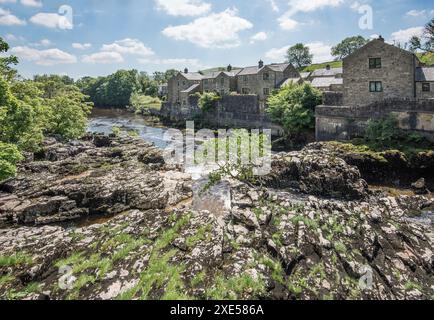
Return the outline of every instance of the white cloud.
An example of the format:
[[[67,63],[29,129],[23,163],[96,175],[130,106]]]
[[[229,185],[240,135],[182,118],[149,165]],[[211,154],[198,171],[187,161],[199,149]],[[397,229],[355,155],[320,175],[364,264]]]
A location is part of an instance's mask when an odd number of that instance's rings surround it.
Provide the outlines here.
[[[330,45],[325,44],[322,42],[316,41],[318,42],[314,42],[306,44],[309,48],[314,57],[313,59],[313,63],[321,63],[331,61],[333,60],[333,56],[331,54],[332,46]]]
[[[345,0],[308,0],[310,1],[302,0],[289,0],[289,9],[278,19],[280,26],[283,30],[292,30],[298,26],[298,22],[292,18],[295,15],[300,12],[310,12],[328,7],[337,7],[343,4]]]
[[[24,6],[35,7],[42,7],[42,2],[38,0],[21,0],[21,2]]]
[[[159,58],[153,59],[145,59],[141,58],[137,61],[142,64],[148,64],[161,65],[173,67],[177,67],[180,69],[187,67],[190,68],[203,69],[207,67],[203,65],[198,61],[200,60],[197,59],[180,58],[158,59]]]
[[[124,62],[122,55],[117,52],[98,52],[100,53],[95,53],[90,55],[86,55],[82,57],[81,61],[85,63],[94,64],[103,64],[120,63]]]
[[[329,61],[333,60],[331,53],[332,46],[325,44],[322,42],[317,41],[317,42],[308,43],[306,46],[309,47],[310,51],[314,56],[313,63],[320,63]],[[269,59],[274,62],[281,62],[286,60],[286,56],[288,49],[292,46],[285,46],[281,48],[274,48],[265,53],[265,57]]]
[[[84,50],[92,47],[92,44],[88,43],[72,43],[72,47],[79,50]]]
[[[77,58],[75,56],[56,48],[53,49],[41,50],[36,49],[25,46],[19,46],[11,49],[11,53],[19,57],[24,60],[35,62],[37,65],[48,66],[63,64],[72,64],[77,62]]]
[[[256,42],[268,40],[268,36],[266,32],[258,32],[250,38],[250,43],[252,44]]]
[[[411,10],[406,13],[407,16],[416,17],[422,17],[426,16],[427,12],[426,10]]]
[[[274,62],[282,61],[286,60],[286,54],[290,46],[284,46],[286,47],[278,48],[273,48],[266,52],[265,57],[273,61]]]
[[[161,10],[172,16],[196,16],[208,13],[211,9],[212,5],[201,0],[155,0],[156,5],[158,10]]]
[[[153,49],[146,47],[144,43],[139,40],[135,39],[126,38],[126,39],[116,41],[111,44],[107,44],[103,45],[101,51],[110,52],[115,52],[121,54],[130,54],[145,57],[154,55]]]
[[[29,44],[32,46],[37,47],[48,47],[52,45],[52,42],[48,39],[42,39],[42,40],[36,43]]]
[[[10,11],[0,8],[0,25],[11,26],[19,26],[26,25],[26,23],[25,21],[18,18],[17,16],[13,15]]]
[[[38,13],[30,18],[30,22],[34,24],[43,26],[49,28],[70,29],[74,28],[73,27],[72,23],[68,20],[66,16],[60,15],[56,13]]]
[[[249,21],[238,16],[238,10],[234,8],[232,9],[227,9],[220,13],[214,13],[207,16],[199,18],[188,24],[176,26],[170,26],[164,29],[162,32],[165,36],[178,40],[188,41],[200,47],[207,48],[228,48],[240,46],[239,32],[252,28],[253,24]]]
[[[269,4],[271,8],[274,12],[279,12],[280,10],[275,0],[266,0]]]
[[[423,36],[424,32],[424,27],[412,27],[414,28],[410,28],[393,32],[391,35],[391,41],[394,42],[400,43],[404,43],[408,42],[411,38],[411,37],[416,36],[420,37]]]

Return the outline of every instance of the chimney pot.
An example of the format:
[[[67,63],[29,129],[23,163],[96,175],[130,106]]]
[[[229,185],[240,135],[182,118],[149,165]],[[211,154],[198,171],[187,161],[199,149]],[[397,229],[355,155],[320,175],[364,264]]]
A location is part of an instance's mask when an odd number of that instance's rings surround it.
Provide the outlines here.
[[[380,35],[378,39],[379,40],[383,42],[386,40]]]
[[[264,63],[261,59],[258,64],[259,68],[262,68],[264,65]]]
[[[327,66],[326,64],[326,70],[330,70],[331,68],[332,67],[328,64]]]
[[[185,74],[188,74],[189,71],[188,68],[185,68],[184,71]]]

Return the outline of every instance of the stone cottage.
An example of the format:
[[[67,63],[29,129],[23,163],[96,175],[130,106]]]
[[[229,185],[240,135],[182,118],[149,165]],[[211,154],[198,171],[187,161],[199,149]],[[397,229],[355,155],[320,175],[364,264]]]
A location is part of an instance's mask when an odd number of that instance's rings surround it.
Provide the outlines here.
[[[306,79],[308,81],[312,84],[312,86],[322,91],[342,91],[343,87],[343,68],[332,68],[329,64],[323,69],[318,69],[312,72]]]
[[[235,71],[224,71],[208,73],[203,76],[202,84],[202,88],[203,92],[217,92],[222,96],[230,94],[232,92],[237,92],[237,81],[236,76],[240,70]]]
[[[316,129],[317,140],[348,140],[363,133],[369,119],[382,118],[393,113],[397,118],[402,129],[416,131],[434,140],[434,67],[428,67],[423,65],[415,54],[392,45],[388,44],[381,37],[370,42],[343,60],[343,92],[328,92],[324,93],[324,105],[316,107]]]
[[[244,68],[237,74],[237,83],[238,93],[245,95],[253,94],[258,96],[260,101],[264,102],[272,92],[274,90],[281,87],[283,83],[290,79],[296,79],[297,82],[301,77],[298,71],[294,68],[292,64],[287,63],[264,65],[263,61],[259,61],[258,65]]]
[[[423,67],[421,63],[415,54],[392,45],[385,43],[383,37],[370,42],[366,45],[343,60],[343,105],[360,106],[389,99],[400,99],[413,100],[423,98],[434,98],[434,92],[431,87],[433,72],[433,68]]]
[[[202,80],[204,77],[203,75],[197,72],[191,73],[185,68],[184,72],[180,72],[175,76],[171,78],[168,82],[168,98],[167,102],[173,105],[182,105],[186,106],[188,103],[188,99],[189,95],[197,92],[201,92],[202,88]]]

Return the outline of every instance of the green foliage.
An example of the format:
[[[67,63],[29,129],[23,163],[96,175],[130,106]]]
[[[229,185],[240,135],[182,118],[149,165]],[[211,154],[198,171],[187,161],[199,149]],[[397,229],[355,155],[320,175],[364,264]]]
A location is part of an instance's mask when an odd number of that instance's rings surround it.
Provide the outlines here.
[[[7,144],[0,142],[0,182],[15,175],[16,173],[16,163],[22,160],[22,156],[17,147],[11,144]]]
[[[302,68],[311,64],[313,59],[313,54],[310,53],[310,48],[301,43],[299,43],[289,48],[287,52],[287,61],[292,64],[297,68]]]
[[[313,129],[315,125],[315,107],[322,103],[322,95],[320,91],[314,88],[309,84],[305,84],[299,85],[295,84],[291,84],[283,87],[280,90],[274,93],[269,97],[268,102],[269,107],[267,111],[274,122],[281,125],[285,130],[288,135],[297,135],[307,130]]]
[[[31,257],[24,253],[20,252],[17,253],[9,256],[1,255],[0,258],[0,267],[10,267],[22,265],[28,265],[32,263],[32,257]]]
[[[341,43],[332,48],[332,54],[336,59],[337,60],[341,60],[350,55],[357,50],[362,47],[370,41],[366,39],[361,36],[354,36],[352,37],[348,37],[344,39]]]
[[[5,56],[5,52],[6,54],[9,50],[9,44],[5,42],[1,36],[0,39],[0,77],[1,77],[6,80],[9,81],[13,80],[16,76],[16,70],[11,67],[11,66],[16,65],[18,64],[18,60],[16,56]]]
[[[145,114],[150,108],[155,109],[160,109],[161,107],[161,100],[157,97],[148,96],[143,94],[137,93],[133,93],[130,99],[130,105],[136,113]]]
[[[218,94],[213,92],[208,92],[210,93],[205,92],[205,93],[199,95],[199,106],[204,112],[208,112],[212,110],[216,107],[216,102],[220,100],[221,98]]]

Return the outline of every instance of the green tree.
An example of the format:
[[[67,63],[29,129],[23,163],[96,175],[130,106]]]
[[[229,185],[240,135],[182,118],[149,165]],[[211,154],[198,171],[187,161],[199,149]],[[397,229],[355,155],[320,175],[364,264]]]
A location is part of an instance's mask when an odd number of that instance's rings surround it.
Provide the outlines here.
[[[295,137],[302,133],[315,127],[315,107],[321,104],[322,100],[322,93],[307,83],[301,85],[291,84],[283,87],[278,91],[272,94],[268,100],[268,107],[267,111],[273,121],[283,127],[288,137]]]
[[[199,95],[199,100],[198,104],[202,111],[207,112],[211,111],[215,108],[216,104],[216,102],[220,100],[221,98],[217,93],[213,92],[206,92],[204,93]]]
[[[332,48],[332,56],[334,56],[336,60],[341,60],[354,52],[368,43],[368,40],[364,38],[361,36],[355,36],[351,37],[348,37],[344,39],[341,43]]]
[[[18,64],[18,60],[16,56],[5,56],[5,55],[9,50],[9,45],[0,36],[0,76],[5,78],[6,80],[10,81],[15,78],[17,73],[16,71],[12,66]]]
[[[16,146],[11,144],[6,144],[0,141],[0,182],[4,180],[14,176],[16,173],[16,164],[23,159],[21,154]]]
[[[301,43],[299,43],[289,48],[287,52],[287,61],[295,66],[295,67],[300,68],[307,66],[311,64],[313,59],[313,55],[310,52],[310,48]]]

